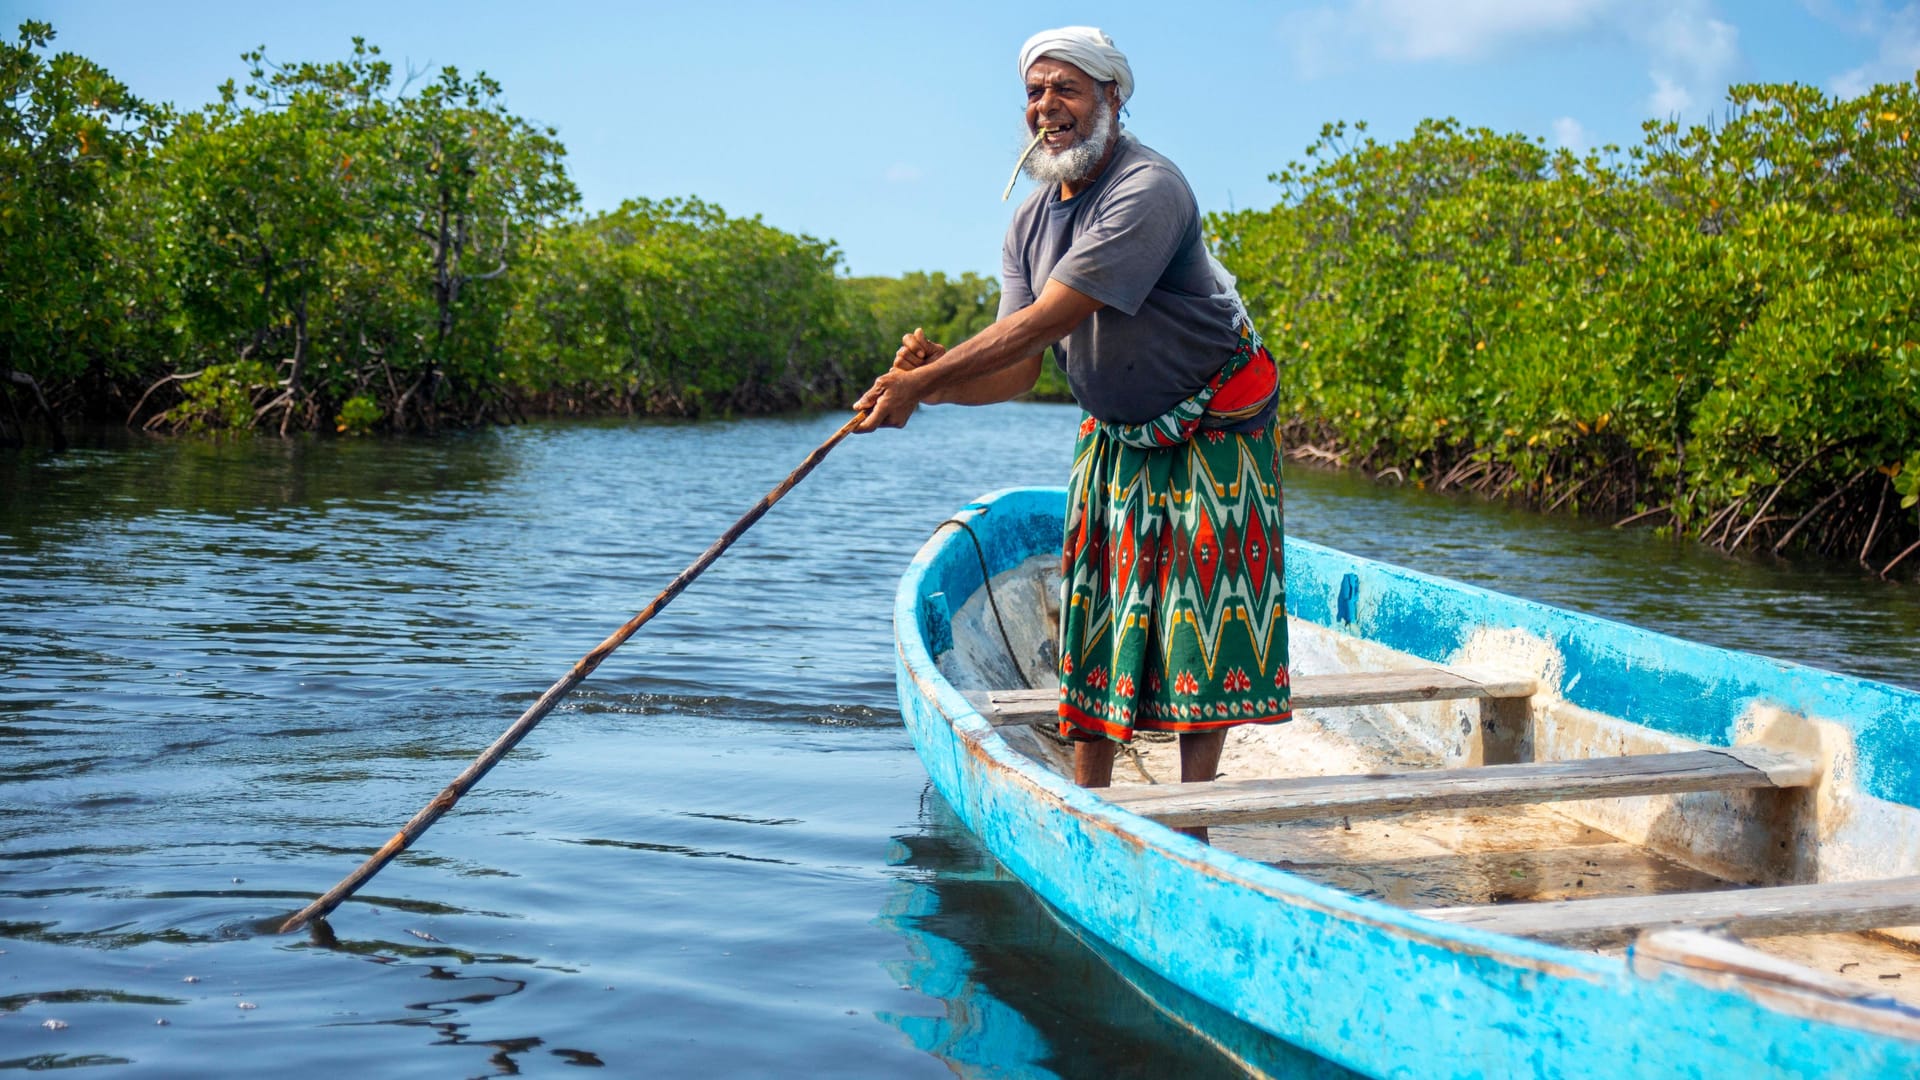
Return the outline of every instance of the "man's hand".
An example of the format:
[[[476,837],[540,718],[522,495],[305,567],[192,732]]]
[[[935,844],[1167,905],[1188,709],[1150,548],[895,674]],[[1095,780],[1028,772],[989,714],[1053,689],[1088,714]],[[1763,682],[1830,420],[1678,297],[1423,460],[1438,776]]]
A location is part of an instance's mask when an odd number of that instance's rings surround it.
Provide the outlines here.
[[[945,346],[927,339],[922,328],[917,328],[912,332],[902,336],[902,347],[897,351],[893,366],[893,370],[910,370],[924,365],[940,358],[947,351]]]
[[[868,413],[863,422],[854,429],[858,433],[867,433],[882,427],[903,428],[914,410],[925,399],[924,379],[917,369],[896,367],[879,377],[854,405],[855,411]]]
[[[869,432],[881,427],[903,427],[918,403],[938,404],[935,396],[927,395],[910,381],[893,380],[889,377],[913,371],[937,360],[946,353],[946,346],[927,339],[922,328],[917,328],[902,338],[890,371],[882,376],[855,404],[855,410],[872,412],[865,422],[856,428],[856,432]]]

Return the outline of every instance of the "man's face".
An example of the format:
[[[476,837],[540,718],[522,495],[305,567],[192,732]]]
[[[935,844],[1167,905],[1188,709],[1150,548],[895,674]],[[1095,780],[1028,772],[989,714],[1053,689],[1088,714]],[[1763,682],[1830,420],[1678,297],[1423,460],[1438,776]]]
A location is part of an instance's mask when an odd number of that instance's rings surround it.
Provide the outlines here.
[[[1026,77],[1027,104],[1025,117],[1030,135],[1043,127],[1051,130],[1040,147],[1048,153],[1056,155],[1083,143],[1094,131],[1098,111],[1113,108],[1108,93],[1099,82],[1077,67],[1055,58],[1042,58],[1029,67]]]

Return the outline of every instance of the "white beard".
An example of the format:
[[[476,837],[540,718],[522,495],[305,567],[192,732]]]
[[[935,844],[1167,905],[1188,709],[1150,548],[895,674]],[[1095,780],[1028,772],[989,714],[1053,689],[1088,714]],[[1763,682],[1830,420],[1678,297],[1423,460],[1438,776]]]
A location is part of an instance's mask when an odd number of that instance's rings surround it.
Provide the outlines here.
[[[1092,130],[1079,142],[1061,151],[1050,151],[1043,144],[1025,161],[1024,170],[1029,177],[1041,183],[1052,184],[1076,183],[1088,177],[1111,145],[1114,135],[1114,109],[1104,105],[1095,111]]]

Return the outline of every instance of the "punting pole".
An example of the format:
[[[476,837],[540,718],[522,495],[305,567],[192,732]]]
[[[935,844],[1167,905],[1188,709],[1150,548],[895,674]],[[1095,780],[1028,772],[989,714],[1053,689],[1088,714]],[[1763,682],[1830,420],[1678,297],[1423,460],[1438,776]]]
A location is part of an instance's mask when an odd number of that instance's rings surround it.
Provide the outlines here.
[[[557,681],[464,771],[349,876],[279,926],[280,933],[293,932],[329,914],[423,834],[528,733],[597,666],[680,593],[805,476],[868,415],[860,411],[807,456],[801,464],[726,531],[642,610],[577,662],[567,674]]]

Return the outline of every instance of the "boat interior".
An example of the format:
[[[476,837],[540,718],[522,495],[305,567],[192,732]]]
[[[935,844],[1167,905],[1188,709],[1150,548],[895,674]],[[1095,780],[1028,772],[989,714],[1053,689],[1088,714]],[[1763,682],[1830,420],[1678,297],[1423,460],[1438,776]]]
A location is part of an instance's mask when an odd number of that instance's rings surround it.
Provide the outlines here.
[[[1560,696],[1552,647],[1516,631],[1488,631],[1443,666],[1299,620],[1289,620],[1294,719],[1290,723],[1233,728],[1214,783],[1180,784],[1176,735],[1141,732],[1116,763],[1108,801],[1173,828],[1207,827],[1216,848],[1434,919],[1624,957],[1641,974],[1670,970],[1887,1010],[1920,1031],[1920,811],[1856,791],[1851,746],[1841,725],[1754,707],[1733,747],[1704,745],[1572,705]],[[952,617],[954,648],[937,658],[942,671],[1014,747],[1048,769],[1071,777],[1071,746],[1056,731],[1055,631],[1058,615],[1056,559],[1040,556],[999,576]]]

